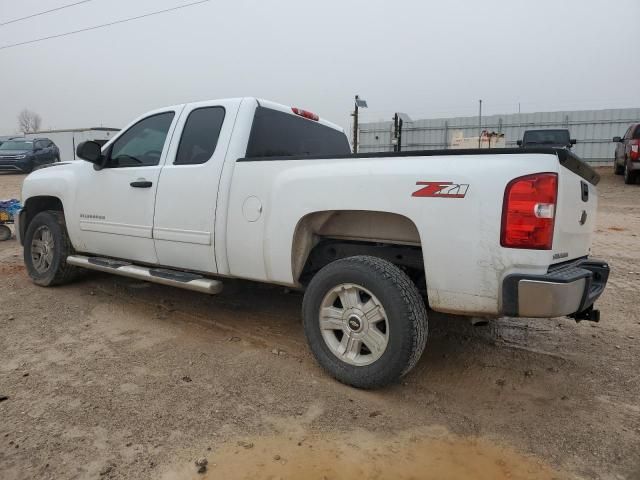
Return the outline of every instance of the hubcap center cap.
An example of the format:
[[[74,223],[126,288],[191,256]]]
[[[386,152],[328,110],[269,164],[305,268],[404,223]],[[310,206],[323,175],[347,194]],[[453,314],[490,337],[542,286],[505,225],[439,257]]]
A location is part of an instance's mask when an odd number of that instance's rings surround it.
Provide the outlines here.
[[[351,316],[350,316],[347,322],[348,326],[351,330],[355,332],[359,332],[362,328],[362,322],[360,318],[354,315],[353,315]]]

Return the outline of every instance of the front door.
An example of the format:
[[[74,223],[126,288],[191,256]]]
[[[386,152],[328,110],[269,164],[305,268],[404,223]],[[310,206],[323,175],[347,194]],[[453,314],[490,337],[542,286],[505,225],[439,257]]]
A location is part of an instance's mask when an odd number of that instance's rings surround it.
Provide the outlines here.
[[[79,216],[80,241],[77,250],[95,254],[154,264],[157,260],[152,235],[154,205],[159,176],[168,146],[168,139],[180,114],[179,110],[172,109],[154,113],[136,122],[104,149],[105,161],[104,168],[97,170],[89,163],[84,164],[78,187],[77,201]]]

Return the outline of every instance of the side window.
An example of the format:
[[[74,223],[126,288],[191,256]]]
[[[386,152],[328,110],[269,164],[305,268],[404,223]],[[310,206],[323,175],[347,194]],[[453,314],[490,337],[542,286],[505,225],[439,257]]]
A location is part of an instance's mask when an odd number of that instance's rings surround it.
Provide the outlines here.
[[[45,148],[42,141],[36,141],[35,143],[34,141],[33,148],[34,150],[39,149]]]
[[[633,127],[631,127],[633,126],[629,127],[625,134],[623,138],[625,139],[629,139],[631,138],[631,134]]]
[[[153,166],[158,165],[167,135],[174,116],[174,112],[167,112],[148,117],[140,121],[131,127],[111,145],[107,168],[116,168],[142,166]]]
[[[180,142],[174,163],[175,165],[202,164],[207,162],[212,156],[215,150],[224,119],[226,110],[222,107],[204,107],[192,111],[189,115],[185,124]]]
[[[633,135],[633,139],[640,139],[640,124],[638,124],[635,129],[635,131]]]

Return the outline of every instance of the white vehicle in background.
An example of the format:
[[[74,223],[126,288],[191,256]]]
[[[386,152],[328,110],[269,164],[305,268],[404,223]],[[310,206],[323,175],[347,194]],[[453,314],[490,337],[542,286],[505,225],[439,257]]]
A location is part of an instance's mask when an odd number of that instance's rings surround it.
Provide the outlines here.
[[[557,317],[599,320],[593,305],[605,287],[609,270],[605,262],[588,259],[596,215],[598,174],[566,149],[452,150],[352,155],[343,130],[310,112],[252,98],[242,98],[177,105],[153,111],[135,120],[102,148],[92,141],[79,145],[77,154],[87,162],[59,163],[32,173],[25,181],[18,229],[28,273],[36,284],[50,286],[66,282],[82,267],[214,294],[220,292],[225,277],[234,277],[304,289],[303,324],[310,347],[320,363],[338,380],[357,387],[374,388],[393,382],[409,371],[421,357],[427,338],[427,308],[451,314],[486,317]]]

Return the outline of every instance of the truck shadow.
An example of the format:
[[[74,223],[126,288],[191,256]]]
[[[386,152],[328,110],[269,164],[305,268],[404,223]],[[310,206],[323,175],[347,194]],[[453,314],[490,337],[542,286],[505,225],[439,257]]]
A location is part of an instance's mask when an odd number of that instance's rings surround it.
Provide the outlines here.
[[[465,378],[476,383],[477,379],[491,373],[489,381],[499,387],[504,386],[505,377],[530,378],[537,372],[556,373],[572,362],[560,353],[564,340],[576,326],[568,320],[548,319],[509,319],[493,320],[482,326],[474,326],[467,318],[447,316],[431,312],[429,318],[429,338],[424,354],[415,369],[406,377],[405,381],[434,386],[441,382],[460,382]],[[155,306],[166,317],[178,322],[189,321],[223,331],[232,339],[241,338],[261,348],[277,348],[296,358],[313,360],[307,347],[301,323],[302,293],[275,286],[250,282],[225,280],[225,288],[222,294],[213,296],[93,272],[87,275],[91,285],[112,295]]]

